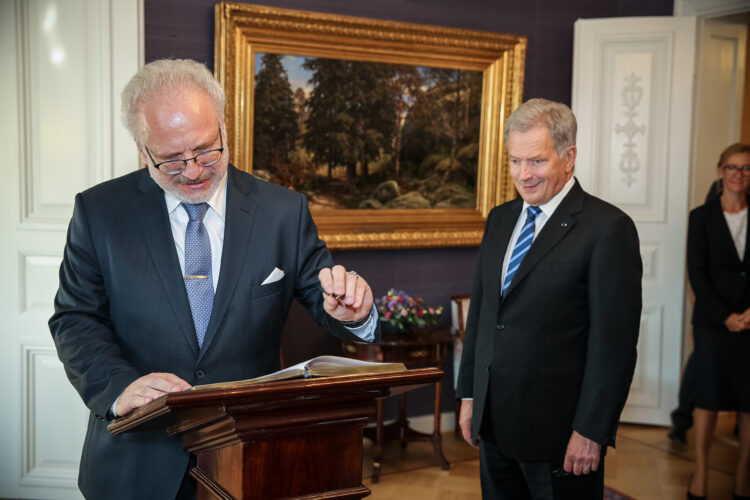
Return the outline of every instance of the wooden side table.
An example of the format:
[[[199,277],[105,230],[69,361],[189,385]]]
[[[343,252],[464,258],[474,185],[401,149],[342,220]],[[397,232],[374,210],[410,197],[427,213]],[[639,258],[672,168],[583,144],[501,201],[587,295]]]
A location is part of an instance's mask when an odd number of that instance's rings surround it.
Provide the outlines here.
[[[401,362],[408,368],[441,367],[454,340],[449,326],[427,328],[416,332],[398,333],[382,332],[380,344],[368,344],[344,342],[343,349],[346,356],[362,360],[382,362]],[[435,385],[434,406],[434,425],[432,434],[421,433],[409,427],[406,415],[406,393],[400,394],[399,415],[396,421],[387,425],[383,425],[383,399],[377,399],[376,428],[364,428],[364,435],[374,441],[374,453],[372,483],[378,482],[381,470],[384,446],[395,439],[399,440],[403,449],[409,441],[431,441],[435,455],[444,470],[450,470],[450,465],[443,454],[440,430],[441,408],[441,381],[436,381]]]

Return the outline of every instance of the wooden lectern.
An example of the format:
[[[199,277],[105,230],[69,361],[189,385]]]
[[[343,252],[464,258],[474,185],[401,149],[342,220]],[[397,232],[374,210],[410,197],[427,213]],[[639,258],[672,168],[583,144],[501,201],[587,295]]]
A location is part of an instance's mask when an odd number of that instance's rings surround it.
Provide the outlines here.
[[[197,465],[189,472],[198,484],[198,499],[359,499],[371,493],[362,483],[362,429],[376,413],[376,399],[442,380],[443,372],[435,367],[395,372],[281,381],[252,385],[171,393],[112,423],[109,428],[114,434],[162,426],[169,435],[182,434],[184,448],[197,456]]]

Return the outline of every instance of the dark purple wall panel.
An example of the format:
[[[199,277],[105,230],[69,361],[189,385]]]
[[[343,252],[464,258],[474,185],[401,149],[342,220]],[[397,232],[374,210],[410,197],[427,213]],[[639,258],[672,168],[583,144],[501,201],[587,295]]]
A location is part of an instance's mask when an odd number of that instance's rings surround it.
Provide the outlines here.
[[[572,77],[573,24],[576,19],[627,16],[659,16],[672,14],[673,4],[671,0],[540,0],[511,1],[507,0],[352,0],[348,1],[328,0],[267,0],[258,4],[280,7],[373,18],[524,35],[528,38],[527,65],[524,94],[525,98],[542,97],[569,103]],[[145,8],[146,61],[167,57],[185,57],[195,59],[213,67],[213,0],[147,0]]]

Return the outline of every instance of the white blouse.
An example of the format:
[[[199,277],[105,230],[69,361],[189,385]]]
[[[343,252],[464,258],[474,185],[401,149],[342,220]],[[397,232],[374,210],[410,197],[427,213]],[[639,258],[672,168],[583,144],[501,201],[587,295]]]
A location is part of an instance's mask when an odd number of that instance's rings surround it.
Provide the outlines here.
[[[746,240],[747,226],[748,208],[746,207],[740,211],[735,213],[723,212],[725,218],[740,259],[742,261],[744,257]]]

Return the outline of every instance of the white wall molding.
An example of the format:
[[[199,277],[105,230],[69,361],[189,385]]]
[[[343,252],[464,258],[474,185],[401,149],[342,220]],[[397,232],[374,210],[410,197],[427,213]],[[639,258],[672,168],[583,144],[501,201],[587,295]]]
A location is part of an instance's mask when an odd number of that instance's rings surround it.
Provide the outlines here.
[[[664,305],[644,305],[641,317],[640,334],[638,344],[638,359],[627,403],[628,407],[658,409],[660,405],[662,342]]]
[[[22,474],[20,484],[28,486],[38,486],[57,487],[69,489],[77,488],[78,466],[78,453],[70,455],[69,450],[79,447],[85,433],[88,412],[75,391],[69,383],[53,346],[21,344],[23,392],[24,396],[23,406]],[[75,411],[71,411],[74,405],[78,406]],[[69,411],[59,411],[64,407]]]
[[[123,28],[123,22],[139,23],[140,11],[123,5],[123,0],[69,0],[65,2],[17,1],[18,52],[16,57],[19,62],[18,86],[21,91],[21,104],[20,122],[22,198],[21,224],[63,230],[70,216],[74,195],[81,189],[137,168],[137,155],[131,139],[119,122],[120,93],[123,86],[139,67],[141,31]],[[137,55],[126,65],[112,55],[122,50],[134,50],[125,46],[136,43]]]
[[[19,309],[21,314],[34,314],[48,316],[53,313],[53,302],[58,286],[58,274],[62,256],[58,254],[40,254],[33,252],[22,252],[19,255]]]

